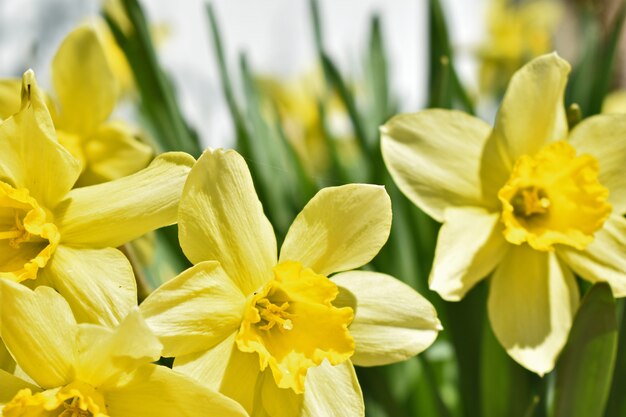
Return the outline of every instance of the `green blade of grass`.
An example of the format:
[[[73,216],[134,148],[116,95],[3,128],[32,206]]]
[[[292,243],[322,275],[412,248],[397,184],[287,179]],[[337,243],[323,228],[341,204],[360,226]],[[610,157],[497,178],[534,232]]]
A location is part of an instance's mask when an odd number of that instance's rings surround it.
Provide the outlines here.
[[[611,386],[615,363],[617,347],[617,330],[616,305],[610,287],[605,283],[598,283],[593,286],[584,297],[574,320],[568,341],[557,363],[553,405],[551,411],[551,417],[602,417]]]
[[[186,123],[177,102],[174,90],[171,82],[160,67],[150,34],[149,28],[144,14],[137,0],[123,0],[122,3],[127,16],[133,26],[133,30],[124,32],[112,16],[105,13],[105,18],[117,42],[124,53],[132,70],[141,99],[141,108],[153,128],[152,132],[159,142],[163,150],[179,150],[187,152],[197,157],[201,154],[202,147],[197,136]]]

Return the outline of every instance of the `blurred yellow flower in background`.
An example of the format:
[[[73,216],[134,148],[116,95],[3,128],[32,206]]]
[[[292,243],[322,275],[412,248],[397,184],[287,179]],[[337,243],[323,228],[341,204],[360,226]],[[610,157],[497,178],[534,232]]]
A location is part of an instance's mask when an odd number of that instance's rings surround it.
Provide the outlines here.
[[[383,156],[396,184],[418,206],[443,225],[440,231],[429,286],[447,300],[458,301],[478,282],[492,272],[488,303],[489,318],[495,335],[511,357],[528,369],[542,375],[553,369],[557,356],[565,344],[579,300],[579,292],[574,273],[591,282],[607,281],[616,297],[626,296],[626,183],[626,119],[622,116],[602,115],[583,120],[569,133],[563,101],[563,96],[570,65],[553,53],[533,60],[513,75],[492,128],[482,121],[459,111],[433,110],[396,116],[381,128]]]
[[[279,255],[272,226],[265,216],[244,159],[234,151],[207,150],[195,165],[186,183],[179,211],[179,233],[182,249],[194,266],[154,291],[140,306],[149,325],[164,344],[164,356],[175,356],[174,368],[239,401],[251,415],[295,416],[364,415],[363,400],[353,365],[374,366],[404,360],[422,351],[432,343],[441,327],[432,305],[408,286],[385,274],[363,271],[342,272],[327,278],[331,274],[360,267],[373,259],[387,239],[391,223],[390,200],[383,187],[359,184],[327,188],[315,195],[296,218],[288,232]]]
[[[564,11],[562,6],[558,0],[531,0],[527,1],[491,0],[487,20],[487,33],[485,41],[478,51],[478,56],[481,64],[480,71],[480,85],[481,91],[501,94],[504,90],[514,72],[529,60],[553,50],[553,39],[556,28]]]
[[[79,321],[116,324],[136,302],[136,286],[131,268],[125,256],[115,248],[150,231],[176,222],[176,215],[182,187],[194,159],[185,153],[167,153],[159,156],[146,168],[130,176],[101,184],[72,189],[81,171],[80,163],[57,141],[53,124],[32,71],[27,71],[23,78],[21,109],[18,113],[0,123],[0,278],[32,284],[52,286],[67,299]]]
[[[148,417],[181,415],[190,416],[247,416],[240,405],[226,397],[202,386],[191,379],[162,366],[150,364],[159,358],[162,346],[149,329],[137,309],[132,310],[117,327],[111,328],[89,324],[77,324],[66,301],[50,287],[39,287],[34,291],[9,281],[0,281],[0,336],[29,381],[0,369],[0,414],[5,417],[35,416],[78,416],[111,417],[142,416]]]
[[[626,90],[617,90],[608,94],[605,98],[602,105],[602,113],[607,114],[626,114]]]
[[[294,149],[311,176],[319,176],[329,169],[329,157],[328,140],[334,140],[339,152],[346,163],[350,163],[358,154],[358,149],[346,110],[339,98],[333,91],[324,97],[324,83],[320,70],[310,72],[297,78],[284,80],[267,76],[257,76],[257,82],[264,98],[268,99],[266,106],[275,106],[279,116],[282,128]],[[327,101],[326,107],[328,124],[325,128],[320,106],[322,99]],[[326,139],[326,134],[333,135]]]
[[[126,123],[119,120],[108,120],[117,102],[121,82],[112,71],[112,63],[127,62],[115,44],[118,53],[111,44],[114,40],[110,37],[107,49],[96,28],[100,28],[100,32],[109,34],[99,24],[81,26],[69,34],[63,41],[52,62],[52,78],[55,95],[45,99],[53,119],[59,141],[81,164],[81,175],[76,185],[81,186],[104,182],[131,174],[145,167],[154,156],[151,147],[139,140],[137,131]],[[0,85],[0,120],[9,116],[19,110],[19,91],[21,83],[17,80],[1,80]],[[112,51],[113,56],[107,57],[106,51]]]

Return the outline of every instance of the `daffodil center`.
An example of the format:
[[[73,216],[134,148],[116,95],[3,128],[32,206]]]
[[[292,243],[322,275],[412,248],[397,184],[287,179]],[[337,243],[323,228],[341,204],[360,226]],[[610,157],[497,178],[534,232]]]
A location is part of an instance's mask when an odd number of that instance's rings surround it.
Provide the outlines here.
[[[33,394],[30,389],[22,389],[5,406],[3,410],[3,416],[8,417],[28,416],[37,417],[91,417],[95,416],[102,417],[107,417],[107,411],[103,395],[90,385],[79,381],[75,381],[63,387],[48,390]]]
[[[564,140],[549,145],[533,156],[524,155],[517,160],[508,181],[498,194],[502,207],[502,220],[505,226],[504,234],[506,239],[513,244],[520,244],[526,242],[535,249],[545,251],[553,249],[555,244],[565,244],[582,250],[593,240],[594,234],[602,225],[611,212],[611,207],[607,202],[608,190],[598,182],[599,167],[597,160],[589,155],[576,156],[576,150]]]
[[[544,191],[534,186],[533,186],[520,189],[510,202],[513,207],[513,212],[516,217],[526,218],[530,218],[537,215],[542,215],[547,213],[550,206],[550,201]]]
[[[44,267],[56,248],[60,239],[57,227],[49,220],[50,216],[29,193],[27,189],[21,188],[15,188],[5,182],[0,182],[0,277],[8,278],[18,282],[28,279],[36,278],[38,269]]]
[[[320,365],[325,359],[335,366],[349,359],[354,352],[354,342],[347,329],[353,318],[353,310],[349,307],[336,308],[332,303],[338,293],[336,285],[326,277],[318,274],[296,262],[284,262],[274,268],[274,278],[248,298],[241,326],[236,338],[237,345],[241,351],[259,354],[260,368],[264,370],[269,366],[277,385],[282,388],[291,388],[297,393],[303,393],[307,370],[311,367]]]
[[[280,305],[274,304],[267,298],[263,298],[256,302],[256,308],[259,313],[261,319],[258,326],[258,329],[268,331],[272,329],[275,325],[279,325],[279,330],[285,331],[293,329],[293,324],[291,320],[292,314],[288,312],[289,306],[288,302],[282,302]]]

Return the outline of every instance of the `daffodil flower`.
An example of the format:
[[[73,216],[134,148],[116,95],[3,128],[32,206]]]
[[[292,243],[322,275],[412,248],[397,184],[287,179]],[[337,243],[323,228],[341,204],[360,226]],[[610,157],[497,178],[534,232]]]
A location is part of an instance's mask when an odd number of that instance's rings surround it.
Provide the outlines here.
[[[114,324],[136,304],[136,286],[130,265],[122,253],[114,248],[157,228],[175,223],[178,203],[184,182],[194,159],[185,153],[167,153],[158,157],[146,168],[132,175],[106,183],[80,188],[72,189],[81,171],[80,163],[56,140],[55,130],[32,71],[27,71],[23,78],[21,111],[0,124],[0,278],[35,285],[48,285],[53,287],[67,299],[79,321]]]
[[[440,231],[429,286],[448,301],[458,301],[479,281],[492,272],[488,302],[488,314],[495,335],[511,357],[527,368],[541,375],[553,369],[556,358],[566,341],[579,300],[579,292],[574,273],[590,281],[608,281],[616,297],[626,296],[626,221],[622,215],[626,210],[626,119],[621,116],[600,115],[584,120],[569,133],[562,97],[571,66],[554,53],[533,60],[514,75],[499,110],[493,130],[481,120],[460,112],[434,109],[413,114],[397,115],[381,128],[383,156],[396,184],[418,206],[443,225]]]
[[[95,184],[126,176],[136,172],[148,165],[153,156],[151,147],[137,139],[137,131],[121,120],[108,120],[116,105],[120,83],[112,71],[111,62],[112,57],[107,55],[103,41],[96,31],[97,26],[83,25],[74,30],[64,39],[52,61],[52,79],[55,93],[54,100],[47,98],[47,103],[53,119],[59,141],[81,164],[81,175],[77,182],[78,186]],[[10,116],[19,109],[20,82],[16,80],[1,80],[0,85],[0,119]]]
[[[28,382],[0,369],[0,415],[7,417],[27,416],[32,417],[57,416],[61,417],[192,416],[247,416],[239,404],[223,395],[202,386],[191,379],[164,367],[149,363],[159,358],[162,345],[150,331],[136,306],[115,329],[91,324],[78,324],[64,298],[49,287],[39,287],[34,291],[10,281],[0,281],[0,335],[23,372],[30,378]]]
[[[250,174],[242,157],[234,151],[207,150],[193,167],[185,186],[179,210],[180,242],[185,254],[195,265],[152,293],[140,306],[149,325],[164,344],[164,356],[176,356],[174,368],[239,401],[251,415],[296,416],[363,415],[363,399],[352,365],[374,366],[399,361],[419,353],[433,342],[441,327],[432,305],[408,286],[385,274],[362,271],[352,271],[329,275],[359,267],[372,259],[387,239],[391,222],[390,200],[383,187],[355,184],[324,189],[315,196],[297,217],[289,230],[278,257],[275,235],[256,195]]]
[[[528,60],[549,52],[552,48],[555,30],[564,12],[561,3],[550,0],[536,0],[521,2],[516,2],[508,0],[491,0],[487,21],[487,38],[480,48],[478,53],[481,60],[480,83],[483,90],[491,89],[492,92],[501,93],[515,71],[519,69]]]

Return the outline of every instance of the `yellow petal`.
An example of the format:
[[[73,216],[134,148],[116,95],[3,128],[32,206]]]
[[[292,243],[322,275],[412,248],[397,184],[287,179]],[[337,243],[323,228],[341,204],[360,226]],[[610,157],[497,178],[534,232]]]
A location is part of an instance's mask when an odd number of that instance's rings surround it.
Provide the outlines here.
[[[57,225],[61,232],[63,243],[75,245],[97,247],[117,247],[154,229],[175,223],[177,210],[183,184],[194,160],[187,154],[180,152],[170,152],[158,156],[148,167],[132,175],[109,182],[82,188],[73,189],[66,198],[54,211]]]
[[[62,295],[71,307],[77,321],[113,326],[117,325],[137,303],[136,283],[131,266],[125,256],[118,250],[113,248],[95,249],[72,248],[67,246],[60,245],[51,260],[43,271],[42,279]]]
[[[437,292],[444,299],[450,301],[459,301],[474,285],[487,276],[500,261],[509,246],[502,234],[502,226],[499,213],[490,213],[482,209],[467,207],[458,208],[450,207],[444,211],[444,223],[439,232],[433,265],[430,276],[429,283],[430,289]]]
[[[449,206],[476,206],[497,208],[497,200],[495,195],[483,198],[481,187],[481,157],[485,143],[490,133],[490,127],[485,122],[461,112],[435,109],[412,114],[396,115],[381,128],[381,146],[385,163],[394,181],[405,195],[414,203],[440,223],[443,219],[443,210]],[[507,178],[503,176],[502,183]]]
[[[185,271],[175,278],[164,284],[147,297],[141,305],[141,310],[149,325],[164,345],[163,355],[171,357],[184,355],[209,349],[237,330],[241,322],[246,299],[234,282],[230,279],[216,261],[199,262],[199,264]]]
[[[54,128],[44,101],[44,97],[35,80],[34,73],[30,70],[24,74],[22,85],[22,99],[21,110],[16,114],[0,124],[0,179],[8,182],[16,188],[26,188],[39,204],[50,209],[72,188],[80,172],[80,163],[66,150],[57,142]]]
[[[15,362],[10,354],[1,338],[0,340],[0,369],[9,372],[14,372],[15,368]]]
[[[333,276],[331,280],[339,286],[341,292],[334,304],[338,306],[351,306],[356,314],[348,330],[355,341],[356,349],[350,361],[359,366],[379,366],[404,360],[419,353],[432,344],[442,328],[434,308],[427,300],[406,284],[386,274],[364,271],[350,271]]]
[[[565,87],[570,69],[570,65],[555,53],[538,57],[523,67],[515,73],[510,82],[497,115],[493,134],[502,155],[509,157],[507,163],[510,168],[521,155],[533,155],[550,142],[567,138],[568,128],[563,99]]]
[[[321,416],[332,417],[354,416],[355,417],[364,416],[364,406],[362,393],[352,364],[348,361],[336,366],[332,366],[325,362],[316,368],[312,368],[308,371],[305,388],[302,417],[317,417]]]
[[[2,79],[0,82],[0,121],[9,117],[18,112],[20,108],[21,98],[20,92],[21,90],[21,80],[17,79]]]
[[[304,396],[301,394],[297,394],[291,389],[287,389],[278,387],[271,373],[267,371],[261,374],[260,402],[258,400],[252,415],[256,416],[259,414],[274,417],[292,417],[301,415]],[[262,407],[262,411],[258,409]]]
[[[99,126],[93,135],[89,136],[82,145],[86,167],[78,181],[78,186],[90,185],[105,182],[130,175],[146,167],[154,155],[152,148],[138,139],[131,128],[122,121],[114,121]]]
[[[162,352],[162,345],[148,327],[137,308],[134,308],[116,328],[109,328],[88,324],[80,324],[77,345],[79,354],[76,366],[76,379],[104,390],[117,385],[122,376],[129,374],[141,366],[157,360]]]
[[[146,365],[140,369],[129,383],[115,390],[111,390],[105,393],[108,414],[112,416],[157,417],[185,416],[190,417],[204,417],[208,416],[231,417],[248,417],[241,406],[232,400],[195,382],[191,379],[162,366]]]
[[[57,127],[83,134],[88,134],[94,131],[98,125],[106,120],[114,108],[118,86],[109,66],[101,43],[94,29],[88,26],[81,26],[69,34],[62,43],[53,59],[52,66],[52,81],[59,100],[61,117]]]
[[[37,387],[23,380],[12,374],[0,369],[0,387],[3,387],[0,391],[0,411],[1,413],[2,406],[1,404],[6,403],[12,400],[15,395],[22,389],[29,389],[35,392],[40,391]]]
[[[357,268],[367,263],[376,255],[387,240],[391,225],[391,201],[384,188],[380,186],[361,184],[350,184],[337,187],[329,187],[321,190],[314,196],[295,219],[286,236],[280,253],[280,262],[296,261],[320,274],[327,276],[332,273]]]
[[[234,151],[213,150],[209,149],[200,157],[190,173],[181,198],[179,214],[179,239],[183,250],[188,259],[194,264],[207,260],[218,260],[226,272],[237,284],[246,295],[251,293],[272,278],[272,268],[276,263],[276,241],[272,226],[265,216],[260,202],[256,194],[248,168],[243,158]]]
[[[556,359],[566,342],[579,299],[578,286],[571,271],[561,263],[553,252],[538,252],[525,245],[511,248],[499,267],[494,272],[489,293],[488,304],[489,318],[495,335],[510,356],[523,366],[542,376],[553,369]]]
[[[254,354],[241,352],[237,347],[235,341],[235,332],[210,350],[175,358],[174,370],[191,377],[213,390],[217,390],[240,403],[251,414],[257,393],[257,383],[260,373],[258,357]]]
[[[626,220],[621,216],[613,214],[605,223],[604,227],[595,233],[594,241],[582,251],[563,245],[557,247],[557,254],[580,276],[592,282],[605,281],[609,283],[615,297],[626,297]]]
[[[578,154],[590,154],[597,159],[599,167],[599,182],[610,190],[608,200],[612,205],[615,213],[623,215],[626,211],[626,176],[623,171],[626,164],[626,121],[623,115],[600,115],[584,120],[575,127],[570,136],[570,142],[576,149]]]
[[[23,286],[4,279],[0,279],[0,336],[20,367],[42,388],[51,388],[61,386],[69,382],[73,372],[72,367],[75,356],[75,345],[77,330],[76,323],[69,307],[63,298],[49,287],[40,287],[33,291]]]

